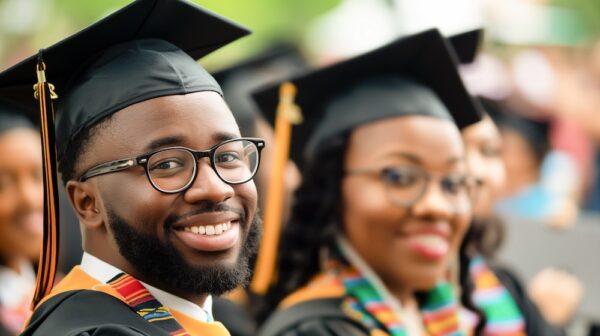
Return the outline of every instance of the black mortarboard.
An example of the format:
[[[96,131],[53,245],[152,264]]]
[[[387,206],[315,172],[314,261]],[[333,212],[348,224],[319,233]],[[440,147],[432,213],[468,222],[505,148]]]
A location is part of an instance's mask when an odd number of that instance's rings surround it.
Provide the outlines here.
[[[24,128],[33,129],[34,127],[33,123],[27,117],[23,115],[23,112],[5,103],[0,102],[0,136],[5,132],[15,129]]]
[[[506,102],[492,100],[485,98],[480,98],[483,107],[485,111],[493,120],[499,129],[510,129],[518,133],[524,138],[534,154],[539,163],[541,162],[551,147],[549,138],[550,124],[549,120],[533,119],[520,115],[506,104]]]
[[[445,118],[451,116],[460,128],[470,125],[480,119],[478,108],[465,89],[457,70],[457,58],[452,48],[438,30],[433,29],[401,38],[376,50],[290,80],[297,88],[296,104],[302,109],[304,121],[293,129],[291,155],[298,164],[312,157],[338,135],[348,132],[357,126],[390,117],[402,115],[427,114]],[[278,101],[278,84],[256,92],[253,96],[266,116],[273,122]]]
[[[481,42],[483,38],[483,29],[476,29],[447,37],[455,51],[461,64],[467,64],[472,63],[475,59],[480,46]]]
[[[5,99],[35,116],[41,116],[44,173],[45,223],[44,243],[38,274],[38,284],[33,303],[37,303],[49,290],[52,285],[56,266],[58,215],[55,156],[60,160],[72,142],[82,130],[90,128],[104,118],[130,105],[157,97],[204,91],[215,91],[221,93],[219,85],[195,60],[249,33],[246,29],[217,15],[203,9],[186,0],[137,0],[100,21],[27,59],[0,74],[0,99]],[[55,139],[50,101],[49,84],[53,84],[59,97],[56,101],[56,126]],[[36,82],[40,101],[34,100],[32,86]]]
[[[259,109],[250,96],[253,91],[259,88],[297,74],[306,69],[306,62],[298,49],[289,43],[280,42],[235,65],[214,73],[213,76],[222,87],[225,99],[233,113],[240,128],[242,135],[253,136],[255,131],[254,127],[256,118],[261,115]]]

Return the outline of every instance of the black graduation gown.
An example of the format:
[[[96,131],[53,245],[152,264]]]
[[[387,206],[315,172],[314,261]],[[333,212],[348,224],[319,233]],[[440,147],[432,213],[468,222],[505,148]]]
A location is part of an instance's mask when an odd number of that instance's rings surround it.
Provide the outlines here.
[[[341,308],[342,298],[336,299],[314,299],[297,304],[285,309],[276,311],[265,323],[259,332],[259,336],[306,336],[310,335],[321,336],[364,335],[370,335],[371,331],[365,326],[346,315]],[[494,273],[510,293],[524,316],[526,323],[526,332],[528,336],[565,336],[564,330],[553,326],[546,322],[514,276],[506,270],[494,268]]]
[[[1,324],[0,325],[0,336],[12,336],[12,333]]]
[[[540,335],[547,336],[559,336],[566,335],[565,331],[548,323],[542,316],[537,307],[530,299],[518,280],[508,270],[493,267],[492,269],[500,281],[510,293],[521,311],[524,317],[526,325],[526,331],[527,335],[532,336]]]
[[[213,302],[212,311],[214,319],[222,323],[232,336],[252,336],[256,335],[256,324],[252,317],[247,310],[245,310],[243,306],[231,300],[221,297],[214,297]]]
[[[265,323],[259,331],[258,336],[363,336],[370,335],[370,331],[364,325],[345,314],[341,308],[342,304],[343,298],[335,298],[333,299],[316,299],[307,301],[297,304],[285,309],[276,311]]]
[[[144,335],[161,336],[169,336],[168,333],[146,321],[122,301],[107,294],[91,290],[76,290],[62,293],[51,298],[38,307],[34,313],[28,326],[21,335],[26,336],[48,336],[52,335],[79,336],[140,336]]]

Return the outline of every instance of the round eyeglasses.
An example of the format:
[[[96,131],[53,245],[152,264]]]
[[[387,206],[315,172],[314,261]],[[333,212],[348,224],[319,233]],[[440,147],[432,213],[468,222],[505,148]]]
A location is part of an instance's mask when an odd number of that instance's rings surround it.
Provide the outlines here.
[[[184,147],[170,147],[154,151],[137,157],[112,161],[100,164],[88,170],[80,177],[79,181],[85,181],[92,177],[124,170],[139,165],[144,167],[148,180],[155,189],[164,193],[178,193],[187,190],[195,180],[198,170],[198,162],[201,158],[208,157],[212,168],[220,179],[227,184],[234,185],[246,183],[253,178],[259,166],[260,160],[260,154],[265,145],[264,140],[255,138],[238,138],[222,142],[205,151],[197,151]]]
[[[419,201],[426,193],[430,180],[435,179],[439,181],[440,189],[447,200],[455,210],[463,210],[469,208],[476,190],[475,181],[467,175],[462,173],[455,173],[443,176],[439,176],[431,174],[419,168],[406,166],[407,167],[394,167],[376,168],[358,169],[345,172],[350,175],[378,175],[384,183],[386,187],[386,191],[391,202],[396,205],[402,207],[410,207]]]

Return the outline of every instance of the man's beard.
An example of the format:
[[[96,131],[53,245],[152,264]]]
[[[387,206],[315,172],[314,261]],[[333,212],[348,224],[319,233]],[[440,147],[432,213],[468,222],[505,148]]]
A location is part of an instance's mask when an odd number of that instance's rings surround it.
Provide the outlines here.
[[[188,264],[173,245],[163,243],[154,235],[142,233],[136,230],[122,218],[109,209],[108,213],[110,226],[112,230],[121,255],[133,266],[138,273],[149,279],[154,279],[157,283],[182,292],[198,295],[203,294],[221,295],[239,286],[246,286],[250,280],[251,274],[249,259],[255,255],[261,235],[262,222],[258,215],[254,216],[246,238],[243,242],[236,262],[232,265],[218,265],[196,266]],[[165,233],[169,234],[170,225],[165,225]],[[241,227],[243,221],[239,221]],[[239,232],[243,232],[242,226]]]

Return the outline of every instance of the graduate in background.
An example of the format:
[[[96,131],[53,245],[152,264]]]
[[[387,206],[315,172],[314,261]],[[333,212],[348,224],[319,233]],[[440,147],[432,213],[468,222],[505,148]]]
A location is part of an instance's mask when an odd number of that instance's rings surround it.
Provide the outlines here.
[[[508,269],[494,260],[503,241],[504,231],[504,218],[494,213],[494,207],[501,196],[507,176],[503,159],[503,143],[501,134],[495,122],[501,115],[499,103],[486,99],[481,99],[485,115],[482,121],[466,128],[463,132],[470,172],[479,181],[473,211],[473,221],[461,248],[460,262],[461,266],[461,283],[465,293],[470,293],[474,285],[473,273],[469,269],[475,270],[476,263],[482,260],[493,265],[492,270],[501,282],[496,287],[503,286],[511,296],[523,314],[524,321],[529,335],[561,335],[565,332],[560,328],[568,323],[580,302],[582,289],[580,282],[572,275],[564,271],[549,269],[545,269],[536,276],[529,286],[529,293],[519,279]]]
[[[3,103],[0,107],[0,335],[5,336],[18,334],[31,314],[29,307],[35,287],[35,271],[33,265],[37,264],[42,243],[43,225],[43,193],[40,137],[32,122],[23,116],[23,112]]]
[[[260,335],[466,335],[473,331],[476,324],[471,313],[461,306],[458,294],[447,279],[450,263],[456,255],[470,220],[470,196],[474,186],[467,173],[463,144],[458,127],[462,128],[479,120],[478,110],[466,91],[457,72],[454,52],[436,29],[403,38],[374,51],[291,80],[298,87],[297,101],[305,120],[293,134],[292,158],[301,163],[303,181],[297,193],[290,222],[284,228],[277,271],[277,279],[269,294],[273,309],[279,307],[262,328]],[[255,98],[265,113],[273,113],[276,102],[276,87],[256,93]]]
[[[483,120],[462,130],[467,152],[467,159],[470,173],[477,179],[478,185],[473,210],[473,220],[461,247],[460,254],[460,283],[463,290],[464,301],[472,303],[475,308],[477,301],[483,303],[486,297],[474,295],[480,278],[480,265],[490,262],[493,264],[495,255],[502,242],[503,232],[503,225],[500,218],[493,215],[493,205],[498,198],[506,176],[502,159],[502,144],[499,132],[491,118],[486,115]],[[520,323],[524,323],[527,335],[563,335],[563,331],[547,323],[536,306],[528,296],[527,292],[520,282],[510,271],[497,265],[488,269],[495,275],[497,281],[490,285],[492,290],[500,293],[504,300],[515,302],[523,318]],[[492,327],[487,320],[482,326],[488,329],[504,327],[501,322]],[[490,309],[488,304],[480,304],[483,308],[479,313],[485,317],[485,309]]]
[[[232,112],[239,126],[242,136],[257,137],[265,140],[266,147],[261,153],[261,168],[254,179],[258,190],[258,202],[260,210],[265,209],[268,188],[272,178],[274,153],[276,149],[274,129],[264,117],[249,94],[257,89],[289,77],[300,72],[307,67],[304,59],[297,48],[287,43],[277,43],[240,63],[214,73],[213,77],[218,81],[223,89],[225,100]],[[222,322],[233,336],[254,336],[258,330],[253,316],[256,312],[258,298],[247,288],[239,288],[223,297],[215,298],[213,304],[213,313],[216,319]],[[284,188],[284,217],[280,222],[285,223],[290,207],[293,193],[299,184],[300,180],[300,174],[297,167],[292,160],[288,160],[286,164],[283,182]],[[251,258],[251,269],[255,269],[256,258]],[[260,215],[265,215],[260,211]]]
[[[492,334],[499,333],[509,324],[524,324],[527,335],[561,335],[563,331],[548,324],[537,309],[516,277],[510,272],[494,263],[494,257],[502,242],[503,234],[503,224],[501,219],[493,214],[493,208],[498,199],[506,181],[506,173],[502,157],[502,141],[500,133],[489,114],[498,115],[488,100],[482,99],[482,120],[462,130],[469,173],[475,178],[477,187],[473,199],[472,220],[461,246],[458,260],[451,272],[460,285],[463,304],[478,314],[480,318],[478,333]],[[483,38],[483,30],[479,29],[450,37],[449,40],[456,51],[461,64],[468,64],[473,62]],[[483,295],[478,295],[477,288],[483,286],[483,279],[488,282],[485,286],[498,295],[499,301],[504,301],[504,307],[516,306],[516,311],[520,312],[521,318],[485,319],[486,314],[503,314],[499,311],[493,312],[494,306],[489,298]],[[492,266],[486,267],[490,262]]]
[[[257,170],[264,141],[241,137],[238,126],[223,99],[219,85],[195,60],[249,33],[246,29],[186,1],[176,0],[139,0],[0,74],[0,94],[34,113],[37,107],[42,118],[46,213],[44,248],[38,273],[38,284],[34,299],[35,311],[23,335],[227,335],[228,331],[211,317],[211,295],[219,295],[245,283],[250,275],[248,260],[256,248],[259,219],[256,215],[257,193],[252,179]],[[53,170],[56,158],[67,193],[81,224],[85,253],[80,263],[53,289],[57,251],[56,187]],[[38,71],[35,91],[38,102],[33,100],[31,87],[36,81],[36,67]],[[56,115],[55,140],[53,116],[55,111]],[[51,101],[56,103],[56,111],[52,110]]]

